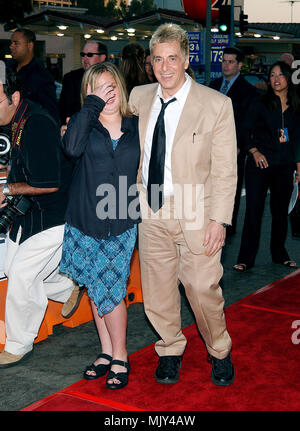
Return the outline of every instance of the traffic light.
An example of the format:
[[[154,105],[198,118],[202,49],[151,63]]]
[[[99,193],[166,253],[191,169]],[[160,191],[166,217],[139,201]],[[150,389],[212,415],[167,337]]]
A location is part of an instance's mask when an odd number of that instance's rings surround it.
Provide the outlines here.
[[[221,33],[226,34],[230,34],[231,26],[231,6],[229,5],[223,5],[219,7],[218,22],[218,28]]]
[[[239,28],[241,33],[244,34],[248,29],[248,23],[247,18],[248,20],[248,15],[245,15],[242,10],[240,13],[239,20]]]

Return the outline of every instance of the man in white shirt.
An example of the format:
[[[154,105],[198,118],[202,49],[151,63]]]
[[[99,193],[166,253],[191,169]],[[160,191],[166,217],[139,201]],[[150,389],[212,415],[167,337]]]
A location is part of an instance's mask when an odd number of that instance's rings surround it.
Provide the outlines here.
[[[224,313],[224,301],[219,283],[222,273],[220,258],[225,239],[226,227],[231,221],[236,184],[236,143],[233,111],[230,99],[213,90],[198,84],[187,75],[189,42],[186,32],[175,24],[164,24],[157,29],[150,42],[151,61],[158,83],[135,87],[130,94],[130,104],[133,112],[139,115],[139,122],[141,149],[141,161],[138,176],[143,223],[139,227],[139,248],[144,305],[147,316],[161,338],[155,346],[159,361],[155,374],[156,381],[165,385],[178,382],[182,357],[187,341],[181,329],[179,280],[184,285],[186,294],[195,315],[197,325],[205,343],[212,362],[212,381],[218,385],[230,385],[235,377],[231,358],[231,340],[226,328]]]

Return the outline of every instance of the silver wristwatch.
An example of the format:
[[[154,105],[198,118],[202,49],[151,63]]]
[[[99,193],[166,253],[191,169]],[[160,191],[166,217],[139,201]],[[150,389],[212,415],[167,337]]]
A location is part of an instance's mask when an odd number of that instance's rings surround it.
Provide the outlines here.
[[[6,182],[3,186],[2,192],[5,196],[9,195],[10,191],[9,190],[8,184]]]

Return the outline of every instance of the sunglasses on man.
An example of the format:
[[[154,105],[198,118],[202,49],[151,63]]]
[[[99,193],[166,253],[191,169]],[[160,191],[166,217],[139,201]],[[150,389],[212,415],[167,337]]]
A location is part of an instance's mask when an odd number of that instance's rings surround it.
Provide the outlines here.
[[[87,52],[89,53],[80,52],[80,56],[83,57],[87,56],[88,57],[93,57],[95,55],[102,55],[106,53],[101,52],[95,53]]]

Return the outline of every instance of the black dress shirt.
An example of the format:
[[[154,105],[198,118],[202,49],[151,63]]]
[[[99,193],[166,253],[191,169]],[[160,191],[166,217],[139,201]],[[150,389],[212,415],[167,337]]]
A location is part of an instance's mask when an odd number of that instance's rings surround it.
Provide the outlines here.
[[[31,62],[17,70],[17,63],[15,60],[7,64],[16,74],[22,85],[24,97],[34,102],[38,103],[47,110],[49,114],[53,117],[55,121],[59,122],[59,114],[58,103],[56,97],[56,89],[54,79],[48,70],[34,57]]]
[[[73,164],[65,158],[60,147],[60,132],[58,126],[50,115],[37,104],[24,100],[24,104],[29,104],[26,114],[27,120],[23,131],[21,137],[19,145],[14,145],[12,149],[11,160],[11,168],[7,182],[12,183],[24,182],[33,187],[42,188],[60,188],[57,192],[46,194],[30,196],[26,195],[32,201],[32,208],[24,215],[15,217],[12,226],[10,234],[10,238],[15,242],[19,226],[23,228],[20,244],[28,238],[42,231],[52,227],[64,224],[64,219],[68,196],[68,192],[73,168]]]

